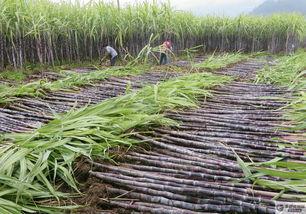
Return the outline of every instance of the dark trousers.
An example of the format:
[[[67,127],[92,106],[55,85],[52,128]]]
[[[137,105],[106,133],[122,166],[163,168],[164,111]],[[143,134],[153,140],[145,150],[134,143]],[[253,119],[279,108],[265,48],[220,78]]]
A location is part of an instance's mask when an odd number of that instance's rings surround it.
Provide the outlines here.
[[[167,64],[167,55],[165,53],[161,53],[160,56],[160,65],[164,65]]]
[[[113,66],[114,66],[117,59],[117,56],[113,57],[110,55],[110,65]]]

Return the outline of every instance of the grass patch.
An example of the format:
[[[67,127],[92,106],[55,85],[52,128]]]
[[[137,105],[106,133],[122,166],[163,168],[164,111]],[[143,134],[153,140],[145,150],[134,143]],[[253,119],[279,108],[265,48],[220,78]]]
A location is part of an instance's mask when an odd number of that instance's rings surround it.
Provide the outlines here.
[[[46,71],[53,72],[60,72],[64,70],[70,70],[75,68],[84,67],[99,67],[101,62],[97,61],[83,61],[85,62],[65,63],[66,62],[58,63],[54,66],[46,65],[32,64],[26,65],[24,69],[21,69],[17,70],[13,68],[4,70],[5,71],[0,71],[0,79],[11,81],[12,81],[19,84],[28,79],[29,79],[32,74],[38,73]]]
[[[200,68],[208,70],[215,70],[224,68],[228,66],[247,59],[252,55],[242,54],[239,52],[236,53],[228,53],[220,55],[216,55],[212,54],[208,59],[201,63],[196,64],[192,65],[196,68]]]
[[[28,75],[30,75],[30,72],[27,72],[23,70],[21,71],[16,70],[8,71],[9,70],[1,72],[0,73],[0,79],[12,81],[21,82],[25,80]]]
[[[286,117],[291,120],[293,121],[293,124],[291,125],[295,126],[291,129],[298,131],[305,131],[306,129],[306,93],[305,91],[301,91],[300,94],[296,100],[291,104],[289,109],[286,114]],[[304,149],[306,150],[306,145],[304,145]],[[306,134],[305,137],[306,139]]]
[[[258,72],[256,80],[257,84],[258,83],[277,84],[276,85],[291,87],[299,84],[299,79],[300,81],[299,75],[300,75],[302,71],[306,69],[306,51],[302,50],[301,50],[294,55],[290,56],[284,56],[279,58],[278,60],[278,64],[274,66],[266,66],[265,68]]]

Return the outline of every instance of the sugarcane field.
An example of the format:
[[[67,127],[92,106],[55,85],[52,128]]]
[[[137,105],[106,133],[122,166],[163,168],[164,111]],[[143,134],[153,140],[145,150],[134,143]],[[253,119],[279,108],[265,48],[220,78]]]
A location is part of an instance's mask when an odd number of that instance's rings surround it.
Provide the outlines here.
[[[306,0],[217,0],[189,1],[169,0],[0,0],[0,214],[46,213],[97,214],[182,214],[221,213],[306,214]]]

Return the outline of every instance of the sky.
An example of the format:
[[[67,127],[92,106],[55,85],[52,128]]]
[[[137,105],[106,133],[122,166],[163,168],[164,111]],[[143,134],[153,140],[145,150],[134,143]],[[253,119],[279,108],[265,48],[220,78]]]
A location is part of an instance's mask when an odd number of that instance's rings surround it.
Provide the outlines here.
[[[213,15],[217,15],[236,16],[242,13],[248,13],[252,11],[255,7],[261,4],[265,0],[170,0],[172,6],[179,10],[185,10],[190,11],[197,15],[206,15],[208,14]],[[138,1],[132,0],[119,0],[120,4],[133,3],[137,2]],[[140,0],[138,0],[139,3]]]

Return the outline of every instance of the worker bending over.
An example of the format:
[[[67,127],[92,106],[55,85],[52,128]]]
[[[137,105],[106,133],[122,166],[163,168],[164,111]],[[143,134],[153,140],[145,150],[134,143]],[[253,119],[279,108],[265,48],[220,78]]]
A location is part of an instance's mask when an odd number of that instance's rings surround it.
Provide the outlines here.
[[[169,61],[169,56],[168,56],[171,51],[172,51],[172,44],[170,40],[168,39],[165,41],[164,42],[161,47],[160,54],[160,65],[164,65],[168,63]]]
[[[110,46],[106,46],[106,48],[105,48],[107,53],[108,53],[110,60],[110,65],[113,66],[114,66],[116,61],[118,57],[118,54],[116,50]]]

